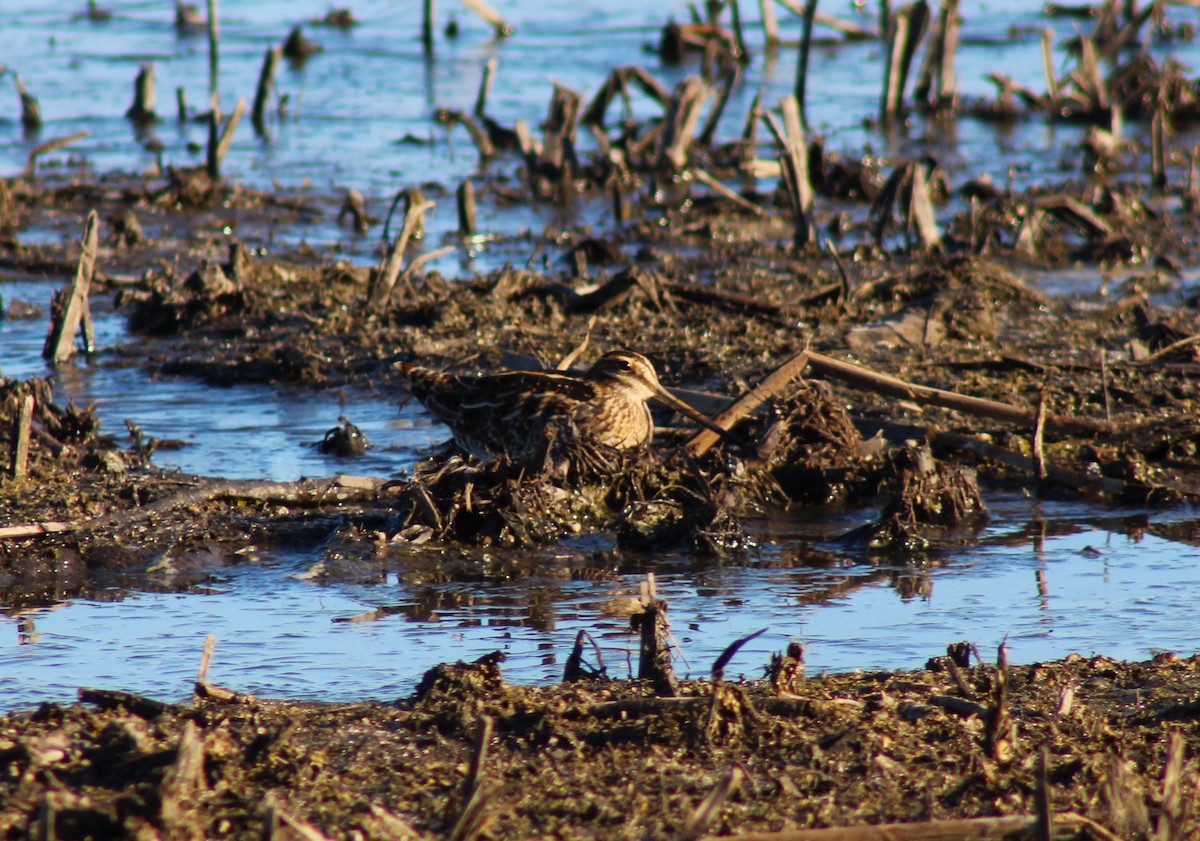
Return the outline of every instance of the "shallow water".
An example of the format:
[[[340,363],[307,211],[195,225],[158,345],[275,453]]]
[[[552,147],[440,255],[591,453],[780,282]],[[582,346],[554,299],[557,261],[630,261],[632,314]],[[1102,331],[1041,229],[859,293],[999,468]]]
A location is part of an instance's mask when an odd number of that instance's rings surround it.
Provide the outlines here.
[[[1013,661],[1027,663],[1076,653],[1143,659],[1160,650],[1195,651],[1194,602],[1200,587],[1200,549],[1145,533],[1162,520],[1120,516],[1079,505],[1039,507],[1015,496],[991,499],[997,523],[982,534],[980,547],[952,553],[926,569],[892,568],[771,542],[745,567],[704,566],[681,558],[626,558],[615,568],[609,556],[560,550],[518,560],[482,553],[449,577],[425,562],[307,576],[314,559],[296,555],[266,557],[215,574],[188,593],[137,592],[151,579],[113,584],[107,600],[74,599],[9,617],[10,629],[0,641],[0,694],[6,707],[73,698],[79,685],[118,688],[166,699],[182,699],[189,693],[207,633],[220,639],[210,679],[220,685],[269,697],[338,700],[399,697],[411,691],[425,669],[439,662],[505,652],[504,675],[520,683],[557,680],[577,631],[586,630],[597,641],[611,676],[626,677],[638,646],[625,617],[645,571],[656,571],[659,595],[669,603],[680,674],[702,676],[729,641],[768,628],[735,656],[727,674],[758,678],[767,659],[794,638],[806,643],[809,671],[920,667],[952,641],[972,640],[989,660],[1003,640]]]
[[[741,565],[715,566],[693,558],[623,556],[589,545],[516,555],[456,552],[310,576],[318,554],[253,555],[243,566],[207,571],[184,593],[160,592],[168,583],[149,575],[114,579],[93,596],[8,614],[0,648],[0,709],[71,698],[81,684],[117,688],[178,700],[188,693],[206,633],[220,638],[210,679],[240,691],[283,697],[347,699],[403,695],[433,663],[505,650],[510,680],[555,680],[578,629],[597,638],[612,675],[624,676],[637,643],[626,631],[625,613],[645,572],[653,571],[669,604],[684,673],[702,674],[730,640],[767,626],[770,630],[740,651],[728,671],[752,676],[793,637],[808,643],[811,670],[919,666],[953,640],[971,639],[988,657],[1005,637],[1016,663],[1080,653],[1139,658],[1163,648],[1191,654],[1200,642],[1190,616],[1200,591],[1200,550],[1163,536],[1165,525],[1195,513],[1114,511],[1085,504],[1043,504],[991,492],[992,522],[978,541],[919,568],[888,569],[818,543],[871,517],[865,510],[825,523],[778,522],[760,527],[761,548]],[[309,196],[321,211],[311,222],[274,232],[280,239],[360,261],[372,259],[376,236],[355,238],[336,225],[336,194],[352,186],[367,194],[378,217],[395,190],[433,180],[452,186],[477,170],[476,154],[462,129],[448,135],[429,120],[435,107],[471,108],[483,62],[495,56],[501,65],[488,113],[505,124],[541,120],[555,80],[591,97],[613,67],[638,62],[670,86],[697,67],[666,68],[647,50],[668,12],[685,19],[687,8],[618,0],[600,4],[495,3],[518,32],[495,43],[472,15],[447,2],[464,29],[457,42],[440,41],[435,59],[421,56],[416,5],[364,1],[351,7],[365,24],[349,32],[307,27],[326,50],[302,67],[284,66],[278,83],[290,106],[259,139],[244,121],[225,168],[239,183]],[[401,475],[425,448],[445,437],[416,407],[398,408],[394,394],[316,394],[254,386],[214,389],[184,378],[151,376],[110,350],[127,339],[121,318],[96,300],[100,355],[57,372],[58,398],[97,405],[105,433],[121,438],[128,417],[148,436],[182,439],[188,446],[156,454],[157,464],[205,475],[286,480],[348,473]],[[19,1],[0,7],[0,55],[40,99],[46,124],[36,136],[22,132],[12,96],[0,115],[0,172],[17,173],[36,144],[84,129],[93,136],[46,159],[40,172],[52,177],[154,167],[153,139],[170,165],[198,164],[207,129],[174,120],[174,89],[183,85],[194,110],[208,99],[206,38],[174,34],[168,2],[108,2],[115,19],[95,24],[78,17],[79,8]],[[857,156],[868,145],[881,154],[935,153],[955,183],[983,172],[1018,185],[1077,174],[1081,129],[1022,122],[1000,129],[967,119],[946,130],[916,123],[889,137],[872,130],[884,53],[876,42],[814,50],[808,119],[830,148]],[[1052,26],[1062,40],[1077,23],[1040,17],[1041,0],[963,4],[965,42],[957,64],[964,96],[992,94],[985,74],[998,69],[1035,89],[1043,88],[1038,30]],[[296,24],[325,14],[328,2],[225,2],[222,12],[221,105],[227,113],[239,96],[251,97],[263,51]],[[517,233],[578,218],[603,224],[607,211],[599,201],[570,207],[499,207],[483,197],[480,227],[510,239],[471,257],[461,252],[435,265],[459,276],[527,257]],[[751,64],[746,85],[732,98],[720,137],[735,134],[756,90],[775,103],[793,84],[793,50]],[[0,368],[7,377],[43,376],[44,319],[0,322]],[[139,62],[156,62],[161,122],[140,136],[123,117]],[[344,413],[377,445],[364,458],[349,462],[321,455],[310,445]],[[1122,280],[1083,270],[1034,279],[1055,294],[1093,295]],[[0,295],[47,306],[50,287],[40,278],[4,278]],[[453,201],[440,195],[426,242],[438,244],[454,225]],[[78,237],[81,224],[21,233],[26,242]],[[1184,43],[1161,51],[1195,66],[1200,48]],[[498,181],[511,175],[516,162],[501,158],[488,169]],[[822,9],[874,25],[844,2]],[[757,51],[756,11],[748,9],[750,46]],[[795,19],[780,12],[786,37],[799,32]],[[1012,26],[1031,34],[987,42]]]

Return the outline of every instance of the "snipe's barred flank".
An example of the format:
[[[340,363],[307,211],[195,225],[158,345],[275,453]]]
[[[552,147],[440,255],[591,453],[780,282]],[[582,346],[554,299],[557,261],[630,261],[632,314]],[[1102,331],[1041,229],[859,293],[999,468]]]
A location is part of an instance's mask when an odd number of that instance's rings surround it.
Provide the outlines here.
[[[537,471],[551,464],[573,459],[594,466],[605,463],[604,452],[626,452],[647,446],[653,434],[653,421],[646,401],[654,399],[722,435],[728,434],[702,414],[671,395],[661,385],[652,364],[645,356],[622,350],[607,353],[582,374],[552,371],[503,373],[478,376],[459,376],[404,363],[398,365],[408,378],[411,392],[435,417],[449,426],[460,449],[484,461],[503,459]]]

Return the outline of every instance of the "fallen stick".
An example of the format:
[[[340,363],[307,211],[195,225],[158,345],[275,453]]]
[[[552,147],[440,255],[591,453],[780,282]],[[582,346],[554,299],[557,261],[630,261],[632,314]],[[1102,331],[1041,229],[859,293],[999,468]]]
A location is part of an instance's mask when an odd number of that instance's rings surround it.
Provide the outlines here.
[[[808,351],[802,351],[785,362],[731,406],[713,419],[714,423],[724,429],[729,430],[744,418],[748,416],[783,389],[809,365],[810,355]],[[685,446],[687,451],[694,457],[699,457],[706,453],[719,439],[715,432],[705,429],[689,440]]]
[[[766,217],[770,215],[768,211],[748,200],[722,183],[703,169],[696,167],[691,170],[693,178],[732,202],[760,217]]]
[[[0,527],[0,539],[14,539],[66,532],[72,530],[72,526],[68,523],[53,521],[42,522]]]
[[[504,38],[514,33],[515,29],[503,19],[499,13],[484,0],[462,0],[462,4],[492,26],[495,36],[499,38]]]
[[[878,393],[927,405],[933,405],[977,416],[1033,428],[1036,422],[1037,411],[983,398],[973,397],[926,386],[917,385],[815,352],[809,352],[809,363],[814,373],[840,380],[854,386]],[[1046,432],[1069,433],[1089,435],[1110,434],[1115,430],[1111,423],[1084,418],[1056,415],[1047,415],[1045,425]]]
[[[42,155],[60,149],[91,136],[93,132],[87,131],[80,131],[64,137],[55,139],[34,147],[28,154],[26,166],[23,175],[26,180],[32,180],[36,171],[36,160]]]

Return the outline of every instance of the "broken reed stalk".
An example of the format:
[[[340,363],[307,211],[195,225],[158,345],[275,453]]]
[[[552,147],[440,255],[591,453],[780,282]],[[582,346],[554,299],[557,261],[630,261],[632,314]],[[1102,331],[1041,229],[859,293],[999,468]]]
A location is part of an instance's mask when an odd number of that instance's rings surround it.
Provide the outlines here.
[[[52,140],[37,146],[29,152],[23,176],[26,180],[32,180],[36,173],[36,162],[40,156],[65,147],[91,136],[91,131],[81,131],[70,135]]]
[[[409,240],[418,235],[418,231],[422,229],[424,213],[437,205],[433,202],[425,201],[412,201],[406,211],[404,224],[389,252],[382,267],[376,269],[368,295],[368,303],[371,309],[382,311],[389,301],[393,289],[400,276],[404,260],[404,256]]]
[[[902,113],[904,93],[913,58],[929,19],[928,5],[923,0],[919,0],[891,14],[888,21],[888,42],[884,81],[884,92],[881,105],[880,121],[886,126]]]
[[[224,129],[220,129],[221,116],[218,103],[214,94],[213,105],[210,115],[209,136],[207,159],[207,173],[214,180],[219,180],[223,162],[231,147],[236,130],[246,109],[246,101],[243,97],[239,99],[234,111]]]
[[[768,211],[748,200],[722,183],[706,171],[695,166],[691,171],[693,178],[737,205],[760,217],[769,217]]]
[[[266,50],[257,85],[252,112],[252,123],[258,136],[266,135],[266,111],[271,92],[275,84],[275,79],[282,56],[283,49],[281,45],[277,45]]]
[[[134,97],[132,103],[124,116],[136,122],[148,122],[156,119],[156,68],[154,62],[150,62],[142,64],[135,79],[134,86]]]
[[[493,85],[499,61],[493,56],[487,60],[484,67],[476,100],[473,110],[473,114],[478,117],[482,117],[485,113],[486,103]]]
[[[739,789],[744,778],[744,772],[735,764],[710,791],[702,801],[688,817],[676,838],[680,841],[694,841],[701,838],[706,829],[719,816],[728,797]]]
[[[1167,132],[1165,110],[1161,107],[1157,107],[1152,119],[1151,168],[1152,172],[1151,182],[1154,189],[1163,192],[1167,186],[1167,181],[1165,155],[1165,136]]]
[[[481,714],[478,718],[478,725],[472,744],[472,751],[467,775],[463,785],[463,794],[457,818],[449,834],[450,841],[466,841],[480,837],[486,830],[492,819],[486,810],[494,788],[485,781],[483,773],[495,721],[489,716]]]
[[[1037,835],[1038,841],[1053,841],[1053,815],[1049,783],[1049,752],[1046,746],[1042,745],[1039,751],[1038,776],[1038,787],[1036,799],[1037,813]]]
[[[1048,476],[1044,452],[1044,436],[1048,402],[1046,389],[1043,387],[1039,397],[1036,413],[1032,450],[1036,478],[1039,484],[1044,483]]]
[[[916,230],[921,248],[928,250],[940,248],[942,243],[933,208],[933,203],[924,165],[920,160],[912,164],[912,173],[907,206],[907,231]]]
[[[29,93],[20,75],[15,74],[15,85],[19,96],[21,112],[21,123],[26,130],[33,130],[39,128],[43,122],[38,101],[36,97]]]
[[[470,179],[466,177],[456,191],[459,229],[460,235],[466,237],[474,236],[476,229],[476,203],[473,185]]]
[[[665,120],[666,128],[662,135],[658,164],[660,168],[679,173],[686,167],[688,149],[694,137],[699,120],[701,108],[710,93],[708,87],[700,77],[690,77],[677,85],[674,90]]]
[[[642,586],[641,602],[642,610],[631,615],[630,620],[632,629],[640,632],[638,680],[648,680],[652,683],[656,697],[678,697],[679,686],[671,662],[669,638],[669,623],[666,615],[667,604],[657,598],[653,573],[648,573]]]
[[[187,121],[188,117],[188,108],[186,91],[183,86],[176,87],[177,117],[177,121],[183,123]]]
[[[774,50],[780,42],[778,23],[774,7],[775,0],[759,0],[760,17],[763,28],[765,45],[768,51]]]
[[[219,24],[218,0],[207,0],[207,27],[209,51],[210,94],[214,94],[218,91],[219,69],[219,43],[220,39]]]
[[[721,117],[728,103],[731,93],[741,79],[742,70],[740,65],[734,65],[722,75],[721,84],[717,99],[706,118],[704,126],[698,134],[698,140],[704,147],[712,144]]]
[[[68,289],[56,293],[52,314],[51,329],[43,350],[43,357],[55,364],[69,359],[73,352],[73,343],[81,324],[91,324],[88,297],[95,270],[95,263],[98,244],[98,213],[93,209],[87,216],[81,252],[73,282]],[[95,343],[94,336],[87,336],[85,350],[89,353],[93,352]]]
[[[802,18],[803,29],[799,47],[799,61],[797,66],[794,90],[794,96],[798,104],[801,125],[807,128],[806,109],[806,90],[814,20],[818,0],[807,0]]]
[[[436,4],[435,0],[424,0],[423,6],[422,29],[422,42],[424,53],[428,56],[432,55],[434,44],[434,22],[436,14]]]
[[[208,674],[215,651],[217,643],[217,639],[214,634],[209,634],[206,638],[197,674],[196,687],[206,686],[208,682]]]
[[[1047,94],[1051,105],[1057,104],[1059,97],[1059,85],[1054,68],[1053,59],[1053,40],[1054,34],[1053,29],[1047,27],[1042,33],[1041,38],[1043,70],[1047,88]]]
[[[746,46],[740,11],[740,0],[727,0],[730,10],[735,45],[737,53],[736,58],[740,65],[748,65],[751,59],[750,54]]]
[[[1154,837],[1154,841],[1170,841],[1184,837],[1182,826],[1184,820],[1182,790],[1183,784],[1182,776],[1184,748],[1184,741],[1179,732],[1175,731],[1168,736],[1167,754],[1161,792],[1161,805]]]
[[[22,399],[17,417],[11,465],[11,476],[15,479],[20,479],[25,476],[28,468],[28,463],[34,403],[34,395],[25,395]]]
[[[494,35],[498,38],[503,38],[512,34],[516,30],[503,19],[501,15],[485,0],[462,0],[463,5],[493,27]]]
[[[784,119],[785,140],[784,153],[781,157],[781,164],[785,178],[788,194],[794,215],[794,227],[793,246],[796,251],[800,251],[816,243],[817,228],[813,216],[814,193],[809,170],[808,145],[797,101],[794,97],[786,97],[780,102]]]

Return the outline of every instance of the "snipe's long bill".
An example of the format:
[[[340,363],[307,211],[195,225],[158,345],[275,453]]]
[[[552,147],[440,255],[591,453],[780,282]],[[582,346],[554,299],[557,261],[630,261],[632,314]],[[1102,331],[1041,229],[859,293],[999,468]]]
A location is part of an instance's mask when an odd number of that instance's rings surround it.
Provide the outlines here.
[[[582,458],[585,463],[603,464],[605,452],[635,450],[648,445],[653,433],[653,423],[647,401],[652,398],[727,438],[729,433],[664,389],[649,359],[637,353],[623,350],[608,352],[583,374],[556,371],[512,372],[478,376],[460,376],[403,363],[398,366],[408,377],[411,392],[435,417],[450,426],[458,447],[484,461],[503,459],[538,470],[550,460],[555,462]]]

